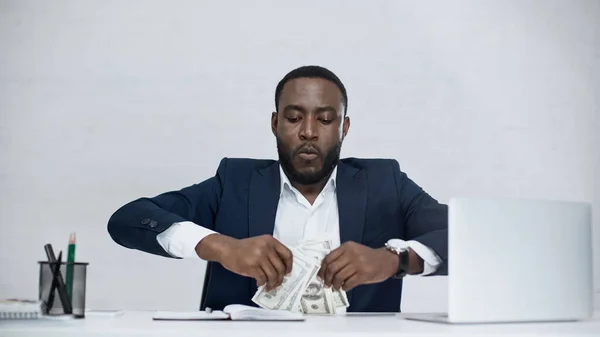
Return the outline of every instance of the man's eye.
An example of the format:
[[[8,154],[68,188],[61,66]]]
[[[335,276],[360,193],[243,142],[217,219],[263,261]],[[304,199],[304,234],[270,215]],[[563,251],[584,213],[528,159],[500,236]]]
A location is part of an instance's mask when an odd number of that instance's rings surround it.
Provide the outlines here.
[[[298,121],[299,119],[300,118],[293,117],[289,117],[287,118],[289,122],[294,123]]]
[[[326,124],[331,124],[332,122],[332,120],[329,120],[323,119],[322,118],[321,123]]]

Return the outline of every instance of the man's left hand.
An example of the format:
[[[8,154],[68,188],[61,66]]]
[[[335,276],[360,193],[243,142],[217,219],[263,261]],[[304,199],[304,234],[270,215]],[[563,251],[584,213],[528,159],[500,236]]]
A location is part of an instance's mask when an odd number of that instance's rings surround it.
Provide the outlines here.
[[[399,257],[385,248],[374,249],[354,242],[346,242],[336,249],[330,252],[323,260],[318,275],[323,281],[326,286],[332,286],[336,289],[342,289],[347,291],[359,285],[377,283],[384,281],[396,273],[399,265]]]

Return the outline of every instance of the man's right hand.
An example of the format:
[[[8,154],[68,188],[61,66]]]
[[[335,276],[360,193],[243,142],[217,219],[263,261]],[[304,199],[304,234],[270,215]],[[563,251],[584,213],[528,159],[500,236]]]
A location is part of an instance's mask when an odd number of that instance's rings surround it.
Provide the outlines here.
[[[202,239],[196,246],[196,251],[199,257],[205,260],[218,262],[225,268],[237,274],[249,277],[255,278],[258,286],[266,285],[265,287],[267,291],[278,287],[282,284],[284,276],[291,273],[293,257],[291,251],[285,246],[270,235],[266,235],[242,239],[237,239],[223,235],[217,234],[211,234]]]

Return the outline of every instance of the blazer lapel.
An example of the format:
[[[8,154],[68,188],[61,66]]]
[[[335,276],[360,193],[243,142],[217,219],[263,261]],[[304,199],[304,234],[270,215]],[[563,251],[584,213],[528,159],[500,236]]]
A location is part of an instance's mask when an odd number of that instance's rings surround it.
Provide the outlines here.
[[[348,241],[353,241],[358,243],[362,242],[365,220],[367,197],[367,186],[365,172],[340,161],[338,165],[338,173],[336,179],[336,191],[338,203],[340,238],[341,244]],[[352,304],[352,300],[354,289],[347,292],[348,302]]]
[[[280,195],[280,178],[278,161],[262,169],[254,170],[251,177],[249,189],[249,237],[259,236],[266,234],[273,235],[276,213]]]
[[[342,244],[347,241],[353,241],[359,243],[362,241],[365,219],[367,196],[367,189],[366,178],[364,172],[347,164],[340,162],[338,166],[338,173],[336,179],[336,191],[338,203],[340,238]]]

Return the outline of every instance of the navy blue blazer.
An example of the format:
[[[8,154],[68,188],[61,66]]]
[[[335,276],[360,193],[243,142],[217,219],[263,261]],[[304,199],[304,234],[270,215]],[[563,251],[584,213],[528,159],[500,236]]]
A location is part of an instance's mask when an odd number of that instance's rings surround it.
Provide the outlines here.
[[[108,231],[115,242],[125,247],[167,257],[172,257],[157,243],[157,235],[169,228],[175,222],[190,221],[225,235],[240,239],[273,233],[276,213],[280,195],[280,179],[279,162],[272,160],[239,159],[223,158],[214,177],[180,190],[167,192],[151,198],[140,198],[121,207],[109,218]],[[380,248],[391,238],[418,241],[432,249],[444,261],[433,275],[447,275],[447,234],[448,212],[447,206],[436,201],[402,172],[397,160],[345,158],[339,161],[336,180],[341,242],[352,241],[374,248]],[[207,306],[219,310],[229,304],[242,304],[255,306],[251,299],[257,289],[255,280],[230,272],[217,263],[210,263],[208,268],[204,300],[201,309]],[[381,283],[358,286],[347,293],[350,303],[348,312],[400,312],[402,280],[389,279]]]

